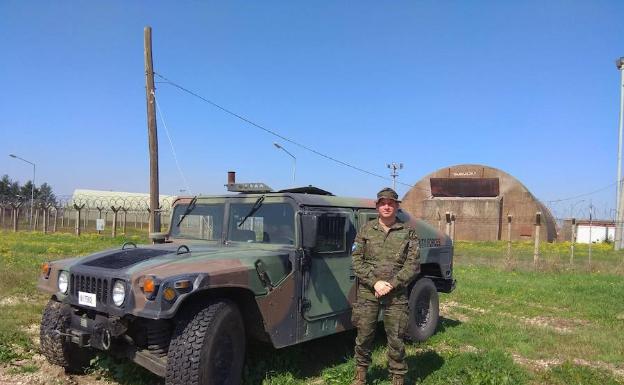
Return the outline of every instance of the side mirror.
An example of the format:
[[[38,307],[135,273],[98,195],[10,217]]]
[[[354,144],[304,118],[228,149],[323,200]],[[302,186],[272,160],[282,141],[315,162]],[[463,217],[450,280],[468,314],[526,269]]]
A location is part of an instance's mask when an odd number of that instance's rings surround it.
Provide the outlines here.
[[[317,215],[313,214],[303,214],[301,218],[302,228],[302,247],[305,249],[312,249],[316,246],[316,242],[318,225],[318,219]]]
[[[150,233],[149,235],[149,239],[153,241],[151,242],[155,244],[158,243],[165,243],[166,237],[167,234],[162,232],[157,232],[153,233]]]

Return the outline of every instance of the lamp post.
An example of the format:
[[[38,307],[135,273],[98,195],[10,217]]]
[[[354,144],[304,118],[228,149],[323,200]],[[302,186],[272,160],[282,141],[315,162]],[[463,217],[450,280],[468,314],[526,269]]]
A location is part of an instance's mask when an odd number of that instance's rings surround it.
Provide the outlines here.
[[[624,212],[622,194],[622,182],[621,167],[622,145],[624,118],[624,57],[621,57],[616,60],[616,66],[619,71],[621,76],[620,93],[619,133],[618,138],[617,172],[616,212],[616,221],[615,225],[616,230],[614,240],[614,247],[616,251],[622,248],[622,229],[624,217]]]
[[[31,230],[33,230],[33,219],[34,197],[35,178],[36,172],[36,167],[35,163],[32,162],[22,158],[14,154],[9,154],[10,157],[21,160],[32,165],[33,167],[33,179],[31,185],[31,199],[30,216],[29,223],[31,227]]]
[[[295,182],[296,170],[296,157],[282,146],[279,144],[275,142],[272,144],[278,149],[282,150],[290,156],[293,160],[293,170],[292,172],[293,186]]]

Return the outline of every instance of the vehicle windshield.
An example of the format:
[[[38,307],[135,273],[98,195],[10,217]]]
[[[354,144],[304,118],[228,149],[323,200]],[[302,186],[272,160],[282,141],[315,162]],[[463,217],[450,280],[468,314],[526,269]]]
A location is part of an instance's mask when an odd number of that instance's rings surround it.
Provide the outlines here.
[[[187,211],[188,205],[184,204],[176,205],[173,215],[171,234],[171,238],[181,238],[211,240],[220,240],[222,236],[224,209],[224,203],[219,204],[198,204],[188,214]],[[183,221],[179,221],[183,218]]]
[[[261,243],[293,245],[295,242],[294,211],[291,205],[286,203],[264,203],[251,215],[241,224],[242,220],[248,215],[254,206],[254,203],[239,203],[230,205],[229,231],[228,240],[238,242],[254,242]]]

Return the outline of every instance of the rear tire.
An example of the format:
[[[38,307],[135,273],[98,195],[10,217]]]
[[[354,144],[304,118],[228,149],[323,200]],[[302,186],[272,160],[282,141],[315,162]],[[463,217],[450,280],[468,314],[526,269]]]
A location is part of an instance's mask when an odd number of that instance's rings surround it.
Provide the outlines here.
[[[422,342],[425,341],[435,333],[439,319],[439,298],[435,284],[429,278],[421,278],[414,284],[409,297],[409,313],[408,330],[410,338],[414,341]]]
[[[71,318],[69,314],[64,314],[61,310],[61,303],[50,300],[45,307],[40,328],[40,341],[41,351],[50,363],[64,367],[67,372],[74,373],[83,373],[89,367],[90,361],[94,354],[92,350],[87,348],[81,348],[77,345],[65,340],[65,336],[61,335],[57,332],[64,333],[70,328],[71,322]]]
[[[190,314],[184,319],[177,323],[168,353],[165,379],[166,385],[239,385],[245,356],[245,335],[244,324],[239,309],[234,303],[224,300],[219,300],[194,313]]]

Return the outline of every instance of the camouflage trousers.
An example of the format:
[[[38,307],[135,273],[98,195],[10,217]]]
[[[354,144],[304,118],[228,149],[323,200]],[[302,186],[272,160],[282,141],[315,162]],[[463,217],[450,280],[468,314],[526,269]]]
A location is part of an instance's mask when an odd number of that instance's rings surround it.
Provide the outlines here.
[[[387,337],[389,372],[398,375],[405,375],[408,369],[405,360],[405,354],[404,337],[407,329],[408,315],[408,308],[407,297],[403,295],[385,298],[381,301],[360,298],[353,308],[352,322],[357,328],[357,334],[355,348],[355,355],[356,365],[367,367],[371,364],[371,350],[375,335],[379,313],[383,309],[383,322]]]

